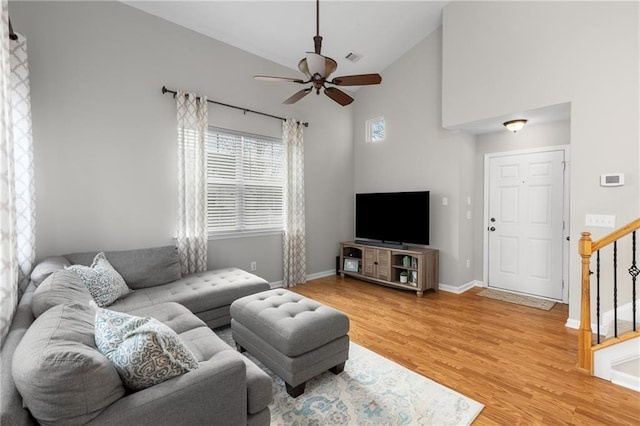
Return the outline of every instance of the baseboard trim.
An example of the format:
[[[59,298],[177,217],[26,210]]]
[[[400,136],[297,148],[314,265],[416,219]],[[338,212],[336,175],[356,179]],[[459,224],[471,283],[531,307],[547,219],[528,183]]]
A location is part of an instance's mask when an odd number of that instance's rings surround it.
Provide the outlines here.
[[[329,270],[321,272],[306,275],[306,280],[308,281],[335,275],[336,274],[335,269],[333,270]],[[284,283],[282,279],[278,281],[270,282],[270,286],[272,289],[277,288],[282,288]]]
[[[580,322],[581,321],[569,318],[568,318],[565,324],[565,327],[574,329],[578,330],[580,326]]]
[[[580,326],[580,320],[579,320],[568,318],[565,324],[565,327],[574,329],[579,330]],[[595,334],[595,330],[597,330],[597,324],[592,322],[591,327],[592,330]],[[601,334],[602,332],[602,326],[601,328]]]
[[[284,287],[283,286],[283,280],[278,281],[272,282],[270,284],[271,289],[280,288]]]
[[[469,290],[474,287],[484,287],[484,285],[481,281],[475,280],[459,286],[453,286],[441,283],[437,286],[439,290],[456,294],[461,294]]]
[[[336,275],[336,272],[334,268],[333,270],[329,270],[321,272],[311,274],[307,275],[307,281],[326,277]]]

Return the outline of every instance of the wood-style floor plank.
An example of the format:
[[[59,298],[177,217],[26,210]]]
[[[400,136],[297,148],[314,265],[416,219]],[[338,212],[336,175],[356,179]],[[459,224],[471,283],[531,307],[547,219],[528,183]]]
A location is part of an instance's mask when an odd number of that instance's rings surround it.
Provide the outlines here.
[[[521,424],[568,425],[640,425],[640,394],[587,374],[577,369],[577,331],[564,327],[569,313],[567,305],[556,304],[550,312],[477,296],[479,287],[458,295],[445,292],[427,292],[423,298],[416,297],[415,293],[384,287],[350,278],[337,276],[313,280],[290,290],[340,310],[349,316],[351,323],[350,336],[351,340],[435,381],[484,404],[484,409],[474,424],[481,425],[517,425]]]

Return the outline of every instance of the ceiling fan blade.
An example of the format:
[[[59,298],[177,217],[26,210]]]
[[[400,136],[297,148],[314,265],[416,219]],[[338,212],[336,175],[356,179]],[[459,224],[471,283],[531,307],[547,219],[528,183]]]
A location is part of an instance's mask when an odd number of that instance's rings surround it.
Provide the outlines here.
[[[311,87],[299,91],[284,101],[283,100],[283,104],[292,104],[298,101],[311,92],[312,88]]]
[[[380,84],[383,78],[378,74],[362,74],[358,75],[344,76],[336,77],[329,83],[341,86],[371,85]]]
[[[264,81],[285,82],[304,83],[304,81],[300,79],[291,78],[283,77],[263,76],[259,75],[255,75],[253,78],[257,80]]]
[[[341,105],[346,106],[355,100],[344,92],[334,87],[328,87],[330,88],[325,88],[324,93],[329,97]]]

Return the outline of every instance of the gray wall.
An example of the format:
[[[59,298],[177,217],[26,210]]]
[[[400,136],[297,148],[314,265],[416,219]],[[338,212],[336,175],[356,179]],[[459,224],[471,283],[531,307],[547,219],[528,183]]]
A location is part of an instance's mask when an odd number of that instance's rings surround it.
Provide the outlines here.
[[[430,246],[440,250],[440,283],[457,288],[471,281],[473,277],[472,267],[466,268],[466,259],[473,260],[473,242],[472,221],[466,218],[466,198],[472,197],[475,155],[474,137],[463,132],[444,130],[441,125],[441,92],[442,34],[439,28],[384,71],[382,85],[358,90],[354,116],[355,184],[356,192],[367,192],[413,190],[431,190],[430,229]],[[365,143],[365,121],[380,116],[385,117],[386,137],[383,142]],[[448,206],[441,202],[445,196],[448,200]]]
[[[452,2],[445,10],[442,26],[383,72],[383,85],[359,89],[354,105],[346,108],[311,95],[291,108],[280,103],[293,92],[291,86],[252,81],[252,74],[295,75],[293,71],[115,2],[10,2],[10,10],[15,29],[28,37],[32,91],[38,220],[38,257],[64,252],[95,249],[121,249],[170,243],[175,234],[176,186],[175,105],[169,96],[159,94],[160,86],[196,91],[221,101],[312,122],[305,132],[307,199],[307,246],[308,274],[332,271],[339,241],[353,238],[353,192],[362,191],[429,189],[432,193],[431,222],[432,246],[441,250],[441,283],[457,288],[482,276],[481,233],[482,192],[478,189],[479,159],[483,153],[510,147],[507,133],[476,137],[444,128],[570,101],[570,130],[567,122],[518,134],[521,140],[538,133],[560,140],[568,134],[571,145],[571,237],[576,242],[581,230],[591,230],[596,238],[609,230],[583,227],[586,213],[615,214],[620,225],[638,216],[640,203],[638,179],[639,150],[638,61],[639,43],[637,3],[589,2]],[[247,268],[251,260],[258,261],[258,273],[273,282],[282,279],[281,235],[211,241],[210,266],[236,265]],[[210,124],[274,136],[281,134],[278,121],[211,106]],[[574,245],[570,262],[570,318],[579,318],[579,259]],[[367,118],[385,116],[388,138],[381,144],[364,144],[364,124]],[[599,174],[613,171],[626,173],[625,187],[605,189],[598,185]],[[470,208],[474,219],[465,219]],[[546,143],[539,138],[529,144]]]
[[[640,42],[638,21],[639,7],[638,2],[452,2],[445,8],[443,18],[444,38],[443,83],[443,124],[447,127],[567,102],[571,102],[571,212],[570,231],[573,246],[570,252],[570,319],[579,320],[580,284],[580,259],[576,249],[581,230],[591,231],[597,239],[608,233],[610,229],[584,227],[585,214],[615,214],[619,227],[639,216],[640,193],[638,181],[639,163],[639,62]],[[604,188],[599,186],[599,175],[608,172],[625,172],[626,184],[622,188]]]
[[[253,74],[295,76],[296,72],[116,2],[11,2],[9,7],[14,30],[27,36],[31,79],[36,172],[37,222],[37,257],[83,250],[116,250],[172,243],[176,228],[177,188],[175,104],[171,97],[160,93],[161,86],[201,93],[219,101],[281,116],[291,116],[311,123],[305,131],[305,163],[307,223],[307,272],[311,274],[334,270],[339,241],[351,238],[353,181],[352,110],[338,105],[324,97],[309,96],[293,107],[280,104],[298,87],[253,81]],[[210,241],[209,267],[236,265],[248,269],[250,261],[257,261],[259,274],[272,282],[282,280],[282,235]],[[281,136],[281,121],[210,105],[209,124],[217,126],[273,136]]]

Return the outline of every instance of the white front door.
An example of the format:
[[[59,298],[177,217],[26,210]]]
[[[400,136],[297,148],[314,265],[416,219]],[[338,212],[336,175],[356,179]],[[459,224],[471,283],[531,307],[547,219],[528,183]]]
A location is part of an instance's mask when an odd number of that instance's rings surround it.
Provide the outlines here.
[[[559,300],[563,299],[563,231],[564,205],[564,150],[549,151],[491,157],[488,162],[489,174],[488,224],[488,287],[501,289]]]

